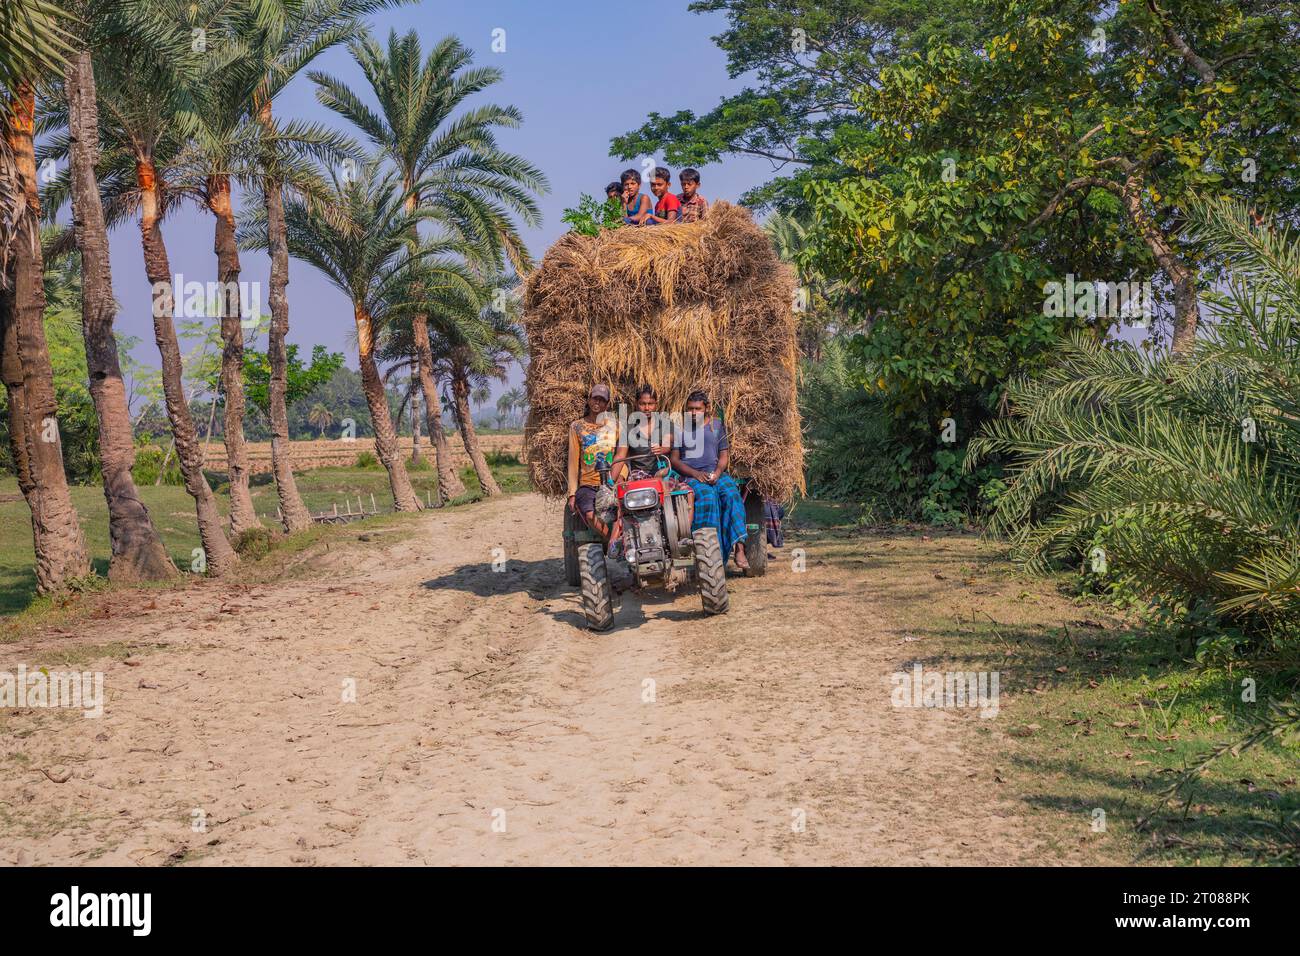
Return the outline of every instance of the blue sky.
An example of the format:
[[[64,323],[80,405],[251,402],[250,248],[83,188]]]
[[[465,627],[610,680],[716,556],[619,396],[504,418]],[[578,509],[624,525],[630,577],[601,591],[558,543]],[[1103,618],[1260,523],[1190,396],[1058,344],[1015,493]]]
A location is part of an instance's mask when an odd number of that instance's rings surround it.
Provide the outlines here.
[[[649,111],[706,110],[744,83],[727,77],[725,56],[709,39],[726,25],[722,16],[689,13],[686,0],[651,5],[580,0],[559,5],[529,0],[482,0],[469,4],[428,0],[373,16],[370,28],[383,41],[390,30],[417,30],[426,48],[451,33],[475,51],[475,65],[493,65],[505,72],[503,81],[467,102],[513,104],[525,115],[521,129],[502,131],[500,145],[527,157],[547,174],[552,191],[541,199],[543,225],[524,234],[536,258],[566,229],[559,219],[565,207],[575,205],[581,192],[596,194],[628,164],[608,156],[610,138],[638,127]],[[355,355],[346,343],[353,321],[348,301],[308,264],[290,260],[290,341],[300,343],[305,351],[318,342],[345,353],[349,365],[355,368]],[[114,284],[119,304],[118,331],[144,340],[133,353],[138,360],[155,364],[148,284],[145,280],[137,228],[128,225],[111,236]],[[174,272],[204,283],[215,279],[212,219],[187,209],[163,225]],[[708,199],[733,199],[773,175],[769,161],[730,157],[726,162],[702,168],[702,192]],[[277,102],[277,115],[347,126],[315,101],[314,84],[300,76]],[[335,49],[312,64],[350,83],[369,100],[361,75],[345,49]],[[265,312],[269,262],[263,253],[242,252],[243,281],[261,283],[261,303]],[[504,30],[505,52],[492,52],[493,30]]]

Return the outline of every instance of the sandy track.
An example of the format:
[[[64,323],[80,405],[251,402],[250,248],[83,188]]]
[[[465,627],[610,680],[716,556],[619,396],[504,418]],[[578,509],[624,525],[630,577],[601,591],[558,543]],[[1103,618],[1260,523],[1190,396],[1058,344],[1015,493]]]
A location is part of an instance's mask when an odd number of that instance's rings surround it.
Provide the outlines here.
[[[613,633],[584,631],[577,592],[561,586],[557,509],[529,494],[428,515],[414,541],[324,556],[309,579],[250,589],[206,586],[139,600],[138,612],[83,626],[75,638],[36,637],[0,648],[0,669],[39,665],[50,647],[122,641],[168,645],[125,662],[101,660],[110,700],[102,720],[43,709],[3,718],[0,851],[2,862],[405,864],[548,863],[1012,863],[1034,861],[1039,844],[1011,801],[1000,798],[969,714],[891,707],[888,675],[908,660],[907,648],[873,603],[868,575],[819,562],[817,542],[808,542],[808,571],[799,575],[779,559],[763,579],[732,579],[731,613],[706,620],[693,590],[673,598],[624,595]],[[343,683],[356,680],[356,703],[341,702]],[[493,572],[494,547],[504,551],[506,571]],[[205,832],[191,829],[196,810],[203,812]]]

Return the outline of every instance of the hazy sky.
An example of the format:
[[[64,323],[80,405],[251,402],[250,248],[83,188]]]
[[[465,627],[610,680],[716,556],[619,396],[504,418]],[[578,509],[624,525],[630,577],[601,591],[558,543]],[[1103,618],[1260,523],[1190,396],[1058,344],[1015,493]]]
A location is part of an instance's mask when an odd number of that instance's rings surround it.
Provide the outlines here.
[[[504,71],[503,81],[467,102],[513,104],[523,112],[523,127],[500,133],[501,147],[524,155],[547,174],[552,191],[541,199],[543,225],[524,234],[536,258],[565,230],[559,216],[585,192],[601,196],[604,185],[630,164],[608,156],[611,137],[639,127],[648,111],[708,110],[726,93],[743,85],[727,77],[725,56],[709,39],[726,25],[721,16],[688,13],[686,0],[655,4],[576,1],[554,4],[528,0],[480,0],[470,4],[425,0],[372,17],[371,30],[384,42],[390,29],[417,30],[426,49],[443,36],[453,34],[475,51],[475,65],[493,65]],[[301,343],[304,351],[317,342],[344,352],[353,368],[357,358],[345,339],[354,322],[348,301],[308,264],[290,259],[290,341]],[[117,330],[144,339],[133,355],[155,365],[149,290],[144,274],[137,228],[119,228],[111,238],[114,284],[120,307]],[[213,223],[209,215],[186,209],[164,224],[173,269],[189,281],[214,281]],[[737,158],[702,169],[702,193],[709,199],[733,199],[773,175],[768,161]],[[351,128],[315,101],[315,85],[301,75],[277,102],[277,114]],[[312,65],[350,82],[368,102],[374,102],[347,50],[335,48]],[[265,312],[269,263],[264,253],[244,252],[242,280],[261,282],[261,311]],[[492,52],[493,30],[504,29],[505,51]]]

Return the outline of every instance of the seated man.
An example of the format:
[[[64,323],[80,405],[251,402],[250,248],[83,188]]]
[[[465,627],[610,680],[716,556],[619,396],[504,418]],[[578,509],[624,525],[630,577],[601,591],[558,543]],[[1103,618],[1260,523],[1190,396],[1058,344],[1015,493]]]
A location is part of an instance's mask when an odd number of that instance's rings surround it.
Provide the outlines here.
[[[729,462],[729,444],[725,424],[711,416],[711,408],[707,395],[701,391],[694,391],[688,396],[683,427],[674,443],[671,461],[674,468],[683,475],[694,492],[694,515],[691,531],[710,526],[717,528],[724,558],[733,556],[739,569],[749,568],[744,549],[747,532],[743,501],[738,487],[732,477],[726,473]]]

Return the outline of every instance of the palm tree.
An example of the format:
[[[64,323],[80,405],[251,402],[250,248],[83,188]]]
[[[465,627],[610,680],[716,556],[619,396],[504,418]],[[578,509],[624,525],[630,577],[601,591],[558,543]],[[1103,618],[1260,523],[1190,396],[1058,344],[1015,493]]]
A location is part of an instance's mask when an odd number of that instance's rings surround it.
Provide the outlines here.
[[[334,416],[330,411],[323,403],[317,402],[311,408],[308,415],[308,420],[311,425],[318,428],[320,436],[323,440],[327,428],[333,424]]]
[[[131,477],[135,454],[132,424],[113,326],[117,309],[113,292],[106,222],[95,173],[100,157],[97,93],[90,49],[125,40],[128,33],[111,5],[92,1],[79,9],[90,28],[81,48],[72,55],[65,72],[63,91],[67,103],[70,176],[75,244],[80,255],[83,280],[81,310],[90,391],[99,427],[98,445],[104,492],[108,507],[111,554],[108,577],[116,581],[165,580],[178,575]]]
[[[466,323],[444,309],[434,312],[431,322],[433,352],[438,370],[449,383],[454,417],[484,495],[491,497],[502,493],[481,449],[473,419],[471,404],[475,396],[489,395],[488,384],[506,380],[509,364],[524,354],[523,333],[511,312],[501,313],[492,310],[491,302],[481,302],[477,314],[479,326],[472,335],[465,335]]]
[[[810,222],[794,214],[775,212],[762,224],[779,258],[794,268],[799,285],[797,292],[801,300],[797,307],[800,312],[798,336],[800,348],[805,357],[814,362],[821,362],[824,343],[844,317],[833,304],[843,289],[842,284],[830,282],[808,263],[806,253],[810,246],[809,238]]]
[[[248,53],[240,68],[246,78],[244,90],[251,94],[247,106],[260,131],[265,146],[255,155],[261,179],[257,182],[266,214],[271,265],[268,299],[271,315],[268,339],[268,356],[271,368],[268,393],[273,465],[282,520],[289,533],[311,526],[310,515],[297,490],[293,474],[286,402],[287,382],[287,356],[285,342],[289,326],[287,289],[289,256],[284,230],[283,189],[287,186],[311,193],[319,191],[319,183],[302,164],[303,152],[339,159],[348,149],[336,134],[312,124],[294,122],[281,129],[273,117],[273,101],[292,79],[328,48],[357,37],[364,29],[359,17],[402,0],[281,0],[264,11],[252,4],[240,11],[235,34],[247,44]]]
[[[1300,625],[1300,392],[1300,242],[1293,235],[1256,226],[1247,204],[1224,199],[1189,202],[1190,224],[1221,259],[1232,263],[1225,287],[1206,293],[1215,319],[1187,356],[1172,351],[1150,354],[1129,344],[1102,343],[1082,333],[1057,348],[1054,364],[1036,376],[1011,382],[1012,416],[989,423],[968,448],[968,466],[995,454],[1008,457],[1009,487],[997,502],[991,530],[1010,536],[1015,552],[1036,567],[1049,559],[1103,547],[1110,568],[1148,598],[1225,617],[1263,644]]]
[[[68,487],[57,426],[57,409],[50,358],[44,331],[43,259],[39,237],[40,210],[34,149],[35,84],[61,65],[72,44],[63,24],[65,13],[53,4],[24,0],[6,6],[0,17],[0,74],[8,102],[3,122],[5,147],[0,152],[0,184],[3,188],[4,224],[0,242],[0,372],[8,397],[10,439],[18,483],[31,511],[38,591],[46,592],[63,587],[70,579],[90,573],[88,551]]]
[[[505,391],[498,399],[496,405],[498,416],[498,429],[503,430],[511,415],[515,410],[522,407],[523,401],[523,393],[521,389],[515,388]]]
[[[0,6],[0,89],[12,94],[36,77],[53,74],[63,69],[75,46],[70,13],[57,4],[43,0],[13,0]],[[0,288],[6,287],[8,262],[25,203],[24,196],[8,134],[0,138]]]
[[[240,562],[224,533],[222,517],[202,469],[203,455],[184,386],[184,368],[175,325],[175,293],[169,256],[161,226],[165,218],[186,203],[201,204],[203,192],[187,164],[188,152],[185,131],[194,125],[190,88],[202,85],[205,71],[223,66],[219,55],[199,56],[193,47],[189,24],[180,14],[178,0],[136,0],[141,15],[150,15],[155,27],[149,44],[113,44],[98,61],[97,86],[102,156],[99,166],[99,182],[107,228],[138,218],[145,270],[153,295],[153,324],[161,361],[165,405],[185,486],[193,498],[207,572],[217,577],[232,571]],[[41,122],[48,143],[41,155],[61,160],[69,155],[66,105],[55,100]],[[46,189],[46,201],[52,214],[69,199],[70,177],[62,176]]]
[[[362,101],[347,84],[322,73],[309,74],[318,87],[317,99],[359,128],[396,168],[410,208],[427,205],[436,211],[434,218],[459,238],[480,248],[475,257],[491,261],[503,254],[521,271],[530,265],[528,253],[509,215],[513,210],[532,226],[541,221],[533,193],[548,189],[544,175],[524,159],[496,148],[495,129],[517,127],[523,119],[517,109],[486,104],[452,117],[468,97],[501,80],[500,70],[470,67],[473,53],[452,36],[439,41],[425,59],[415,30],[401,37],[391,32],[385,49],[367,35],[349,45],[379,104],[378,114]],[[465,491],[452,463],[442,419],[442,408],[428,335],[427,315],[417,312],[410,317],[411,348],[438,470],[440,501],[446,502]]]
[[[369,162],[354,176],[332,173],[331,195],[325,204],[292,196],[285,206],[286,236],[290,253],[316,267],[352,301],[362,382],[375,433],[376,453],[388,473],[396,510],[413,511],[420,508],[400,454],[384,385],[376,360],[376,339],[386,323],[406,318],[407,296],[413,285],[433,285],[447,279],[456,280],[458,269],[437,257],[463,251],[457,243],[411,245],[410,234],[426,211],[408,208],[405,194],[391,175],[382,175],[376,162]],[[250,212],[240,231],[241,241],[254,248],[265,246],[265,211]]]

